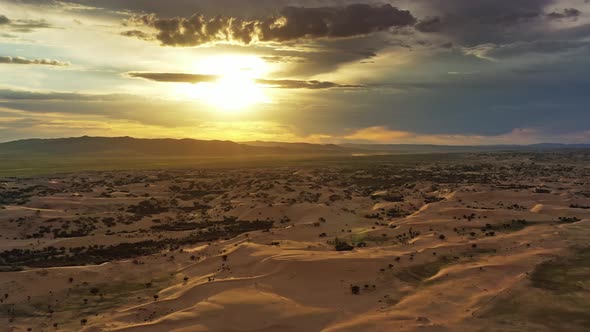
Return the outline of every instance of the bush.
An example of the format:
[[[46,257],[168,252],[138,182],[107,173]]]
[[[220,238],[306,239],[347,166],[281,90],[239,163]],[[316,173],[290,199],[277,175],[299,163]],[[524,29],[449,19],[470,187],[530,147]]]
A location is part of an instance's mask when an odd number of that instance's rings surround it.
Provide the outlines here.
[[[334,242],[334,246],[337,252],[338,251],[350,251],[354,249],[354,247],[349,244],[348,243],[337,238],[336,238]]]

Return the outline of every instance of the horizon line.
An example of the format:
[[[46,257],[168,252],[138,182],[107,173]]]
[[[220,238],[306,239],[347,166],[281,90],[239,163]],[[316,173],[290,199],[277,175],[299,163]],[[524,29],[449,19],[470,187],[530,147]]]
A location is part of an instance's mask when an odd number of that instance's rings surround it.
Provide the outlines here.
[[[522,144],[516,143],[492,144],[447,144],[425,143],[400,143],[390,142],[386,143],[380,142],[348,142],[332,143],[297,141],[278,141],[256,140],[238,140],[216,139],[204,139],[185,137],[181,138],[169,137],[144,137],[122,136],[97,136],[83,135],[81,136],[47,137],[34,137],[9,140],[0,140],[0,144],[15,143],[13,142],[36,140],[52,140],[75,139],[87,138],[106,139],[120,139],[125,138],[139,140],[170,140],[181,141],[186,140],[208,142],[228,142],[247,145],[250,143],[264,143],[287,144],[305,144],[322,146],[331,145],[339,146],[354,145],[363,145],[367,146],[372,145],[385,146],[389,145],[406,146],[430,146],[453,147],[502,147],[519,146],[523,147],[545,145],[554,145],[573,146],[586,145],[590,146],[590,142],[584,143],[541,142],[537,143]]]

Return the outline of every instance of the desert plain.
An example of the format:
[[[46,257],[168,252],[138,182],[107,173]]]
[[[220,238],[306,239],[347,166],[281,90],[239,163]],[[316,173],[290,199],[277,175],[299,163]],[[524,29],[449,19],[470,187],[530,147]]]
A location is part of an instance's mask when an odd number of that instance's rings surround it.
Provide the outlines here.
[[[325,331],[590,331],[590,154],[581,150],[551,153],[474,153],[377,158],[365,157],[273,167],[244,167],[85,171],[58,174],[0,178],[0,331]]]

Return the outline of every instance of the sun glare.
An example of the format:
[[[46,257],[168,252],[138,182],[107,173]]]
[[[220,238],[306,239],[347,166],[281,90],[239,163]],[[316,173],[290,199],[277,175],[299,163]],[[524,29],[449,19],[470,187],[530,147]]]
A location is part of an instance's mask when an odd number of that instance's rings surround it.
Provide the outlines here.
[[[258,86],[253,78],[245,77],[237,75],[227,75],[221,77],[218,81],[210,85],[208,93],[205,99],[208,103],[223,110],[230,111],[238,111],[259,103],[266,102],[267,100],[262,88]]]
[[[193,98],[202,100],[219,110],[226,112],[240,112],[257,104],[271,101],[266,95],[264,89],[257,84],[256,79],[264,76],[268,71],[268,65],[261,59],[254,56],[232,55],[222,55],[204,59],[194,65],[195,72],[204,73],[210,75],[214,75],[220,77],[214,82],[181,87],[180,92]]]

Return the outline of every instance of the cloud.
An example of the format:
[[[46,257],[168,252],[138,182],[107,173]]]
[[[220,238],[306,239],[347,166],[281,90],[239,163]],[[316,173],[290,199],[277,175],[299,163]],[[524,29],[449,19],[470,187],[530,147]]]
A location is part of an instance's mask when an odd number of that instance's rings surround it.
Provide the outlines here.
[[[4,15],[0,15],[0,25],[6,25],[11,23],[11,20],[9,19]]]
[[[515,57],[530,54],[554,54],[577,50],[586,50],[590,49],[590,42],[578,40],[538,40],[540,41],[524,42],[516,42],[511,44],[501,45],[480,45],[477,47],[469,50],[465,50],[468,54],[470,53],[482,58],[497,59],[501,59]]]
[[[338,84],[333,82],[329,82],[313,80],[308,81],[296,80],[277,80],[259,79],[256,81],[260,84],[267,85],[275,88],[288,89],[319,89],[342,88],[359,88],[364,87],[361,85],[354,85]]]
[[[363,128],[355,131],[352,133],[343,137],[344,139],[349,140],[357,140],[369,142],[384,143],[390,143],[397,142],[401,140],[405,140],[409,138],[415,137],[416,135],[406,131],[390,130],[385,127],[379,126],[375,126],[373,127]]]
[[[472,46],[488,43],[502,44],[522,40],[529,41],[540,38],[552,29],[548,22],[552,20],[567,18],[576,18],[581,14],[579,10],[572,8],[566,9],[561,12],[553,12],[547,13],[546,8],[555,4],[556,0],[515,0],[511,1],[481,0],[476,1],[468,0],[442,0],[438,1],[416,0],[426,8],[424,12],[427,16],[416,24],[416,29],[422,32],[439,33],[447,37],[451,41],[461,45]]]
[[[165,46],[196,46],[212,43],[222,42],[246,45],[258,42],[282,42],[303,39],[334,38],[341,38],[365,35],[394,28],[413,26],[416,21],[415,17],[408,11],[399,9],[388,4],[377,6],[365,4],[353,4],[343,7],[326,7],[316,8],[294,7],[286,7],[277,15],[257,20],[245,20],[240,18],[223,16],[207,17],[197,13],[189,18],[178,18],[165,19],[153,14],[136,16],[130,19],[130,23],[145,25],[153,28],[157,31],[156,38]]]
[[[214,82],[220,78],[219,76],[213,75],[178,73],[160,73],[138,72],[130,72],[125,75],[135,78],[142,78],[148,80],[159,82],[186,83],[207,83]],[[264,79],[256,79],[256,83],[268,86],[272,88],[289,89],[311,89],[315,90],[320,89],[343,88],[359,88],[364,86],[358,85],[349,85],[323,81],[311,80],[307,81],[303,80],[286,80]]]
[[[495,135],[457,134],[425,134],[413,132],[396,130],[392,130],[382,126],[375,126],[356,130],[350,134],[338,137],[334,137],[334,139],[346,142],[347,141],[366,143],[395,144],[426,144],[449,145],[503,145],[520,144],[525,145],[552,142],[575,143],[589,143],[590,135],[589,131],[562,133],[558,134],[552,133],[543,128],[515,128],[508,132]]]
[[[547,14],[546,16],[550,19],[576,19],[580,16],[581,12],[577,9],[573,8],[567,8],[560,12],[552,12]]]
[[[13,100],[20,101],[18,100],[33,101],[117,101],[129,99],[133,97],[132,95],[114,94],[87,94],[71,92],[43,92],[22,90],[0,89],[0,100]]]
[[[494,60],[498,68],[503,66],[514,66],[513,71],[525,72],[529,66],[535,66],[538,70],[543,64],[548,69],[565,60],[573,67],[572,61],[582,53],[588,53],[589,45],[587,39],[590,33],[590,25],[579,9],[574,8],[554,9],[556,5],[568,3],[564,1],[548,0],[517,0],[508,2],[500,1],[491,2],[487,0],[467,3],[462,0],[458,0],[452,3],[443,1],[444,6],[432,5],[436,11],[430,13],[440,18],[440,23],[430,30],[438,33],[430,38],[446,38],[466,54],[489,60]],[[527,59],[523,58],[532,54],[541,56]]]
[[[96,94],[73,92],[16,90],[6,89],[0,89],[0,110],[6,108],[30,114],[60,114],[71,119],[88,116],[96,117],[107,124],[113,120],[122,121],[129,120],[144,124],[166,127],[188,126],[196,124],[200,120],[210,116],[205,110],[195,110],[195,105],[198,105],[195,100],[170,100],[156,97],[151,99],[145,96],[126,94]]]
[[[42,20],[25,20],[21,19],[15,21],[11,24],[12,30],[20,32],[31,32],[37,29],[42,29],[55,28],[54,26],[49,23],[45,20],[41,19]]]
[[[43,29],[56,28],[44,19],[38,20],[22,19],[12,20],[3,15],[0,15],[0,27],[8,27],[11,31],[25,33],[29,33],[34,31],[38,29]]]
[[[404,52],[408,50],[401,45],[400,40],[391,40],[396,36],[386,33],[378,33],[370,35],[346,38],[324,39],[303,42],[301,49],[296,45],[292,47],[282,47],[279,49],[272,49],[268,47],[266,52],[282,59],[282,65],[277,70],[274,76],[281,77],[313,77],[321,74],[333,72],[348,64],[360,63],[368,61],[374,58],[385,49],[395,49],[404,48]],[[277,57],[271,60],[277,61]]]
[[[440,30],[441,28],[442,23],[440,17],[429,17],[424,19],[417,23],[415,27],[418,31],[425,32],[435,32]]]
[[[306,62],[304,57],[292,56],[269,55],[264,55],[266,56],[261,56],[261,60],[262,58],[265,62],[272,63],[302,63]]]
[[[144,32],[140,30],[130,30],[122,32],[119,34],[126,37],[132,37],[147,41],[151,41],[154,40],[154,36],[148,33]]]
[[[162,17],[168,18],[197,12],[213,16],[223,13],[226,15],[242,15],[250,17],[255,16],[265,15],[272,11],[274,11],[294,2],[300,3],[304,2],[316,4],[334,3],[333,0],[255,0],[248,1],[240,0],[167,0],[165,1],[159,0],[46,0],[17,0],[23,3],[63,8],[71,10],[101,11],[105,12],[118,13],[132,12],[137,13],[155,13]]]
[[[33,64],[38,65],[61,66],[67,66],[71,63],[57,60],[45,59],[29,59],[22,57],[0,56],[0,64],[12,64],[29,65]]]
[[[135,78],[142,78],[148,80],[160,82],[187,83],[200,83],[213,82],[220,78],[215,75],[192,74],[182,73],[160,73],[138,72],[130,72],[125,75]]]

